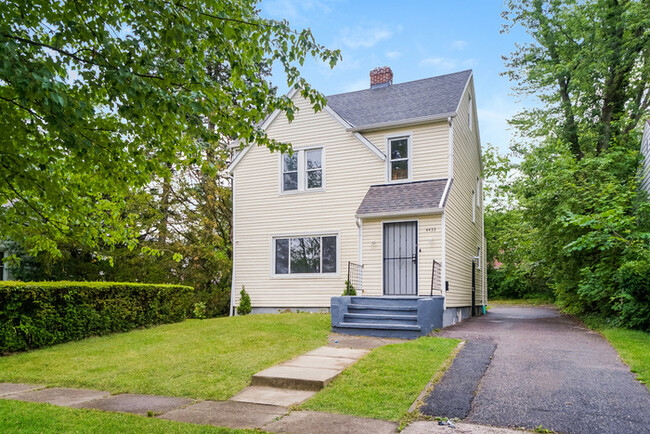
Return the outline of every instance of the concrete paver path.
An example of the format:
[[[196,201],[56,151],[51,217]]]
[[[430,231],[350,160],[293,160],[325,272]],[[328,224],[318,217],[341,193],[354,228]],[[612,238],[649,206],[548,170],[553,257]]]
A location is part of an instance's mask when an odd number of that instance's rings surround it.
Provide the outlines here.
[[[494,307],[483,317],[472,318],[442,331],[437,336],[470,339],[489,339],[498,345],[493,358],[481,382],[466,422],[497,426],[535,428],[539,426],[559,432],[570,433],[650,433],[650,395],[645,386],[638,382],[616,352],[601,335],[585,328],[574,318],[549,307]]]
[[[252,377],[250,386],[230,399],[234,401],[273,405],[289,406],[304,402],[328,384],[346,368],[368,353],[368,350],[362,349],[344,348],[324,346],[257,373]]]

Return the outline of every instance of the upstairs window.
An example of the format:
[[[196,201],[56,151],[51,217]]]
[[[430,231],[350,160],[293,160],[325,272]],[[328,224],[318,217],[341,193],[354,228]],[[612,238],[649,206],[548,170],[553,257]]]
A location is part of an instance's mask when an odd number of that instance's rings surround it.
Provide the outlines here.
[[[322,149],[311,149],[305,151],[306,169],[306,188],[311,189],[322,188]]]
[[[294,155],[284,154],[283,157],[283,191],[290,191],[298,189],[298,153],[294,152]]]
[[[392,138],[388,140],[389,150],[389,181],[407,180],[410,179],[410,154],[409,137],[402,137],[398,138]]]
[[[314,190],[322,189],[324,184],[323,179],[323,148],[312,148],[293,151],[293,155],[285,154],[282,155],[282,192]]]
[[[279,238],[274,238],[274,275],[301,274],[325,274],[337,272],[337,236],[332,235],[330,236],[307,236],[301,237]]]

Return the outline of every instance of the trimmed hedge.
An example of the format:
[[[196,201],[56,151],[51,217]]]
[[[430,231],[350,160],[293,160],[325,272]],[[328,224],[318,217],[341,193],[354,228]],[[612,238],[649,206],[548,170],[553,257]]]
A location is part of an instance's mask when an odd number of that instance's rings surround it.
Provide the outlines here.
[[[0,353],[21,351],[84,338],[89,336],[128,331],[136,328],[181,321],[185,319],[193,301],[193,288],[187,286],[106,282],[0,282]]]

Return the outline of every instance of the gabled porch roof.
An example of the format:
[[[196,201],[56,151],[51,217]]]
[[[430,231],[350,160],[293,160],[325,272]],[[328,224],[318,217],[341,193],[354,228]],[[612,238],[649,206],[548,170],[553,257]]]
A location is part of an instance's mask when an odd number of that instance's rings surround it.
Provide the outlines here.
[[[356,212],[358,218],[371,218],[401,216],[441,213],[444,208],[452,181],[447,179],[438,179],[436,180],[420,181],[404,183],[375,185],[370,187]]]

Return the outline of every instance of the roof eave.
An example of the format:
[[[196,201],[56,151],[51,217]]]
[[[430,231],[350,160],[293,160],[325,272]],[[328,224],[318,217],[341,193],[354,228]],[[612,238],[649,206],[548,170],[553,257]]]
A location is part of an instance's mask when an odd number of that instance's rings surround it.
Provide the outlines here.
[[[355,217],[362,219],[384,218],[393,217],[400,217],[422,215],[441,214],[444,212],[444,208],[437,207],[435,208],[420,209],[406,210],[399,210],[383,212],[362,214],[357,213]]]
[[[397,127],[416,125],[439,121],[443,121],[457,116],[457,112],[449,112],[428,116],[400,120],[364,125],[356,126],[345,129],[350,132],[357,132],[378,130]]]

